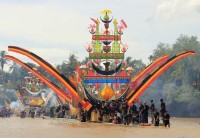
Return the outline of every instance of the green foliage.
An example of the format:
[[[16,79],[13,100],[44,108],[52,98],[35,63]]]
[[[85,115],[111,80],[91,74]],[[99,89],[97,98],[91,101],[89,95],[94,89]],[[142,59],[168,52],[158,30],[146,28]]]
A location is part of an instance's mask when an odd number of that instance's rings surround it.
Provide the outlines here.
[[[5,56],[6,52],[4,51],[0,51],[0,65],[2,72],[4,68],[4,65],[8,62],[5,60]]]
[[[163,98],[165,101],[167,106],[167,110],[169,110],[172,115],[177,116],[200,116],[199,109],[198,104],[199,106],[200,100],[200,47],[200,43],[197,38],[198,37],[192,36],[190,37],[186,35],[180,35],[180,36],[176,41],[175,43],[171,45],[169,44],[159,43],[157,47],[153,52],[153,54],[149,56],[149,60],[152,61],[161,56],[164,55],[168,54],[170,57],[187,50],[192,50],[196,52],[196,56],[192,57],[187,57],[183,59],[182,59],[171,67],[160,76],[154,83],[156,87],[151,86],[148,90],[141,98],[142,99],[148,99],[148,97],[158,100],[159,98]],[[160,81],[163,83],[156,84]],[[147,92],[151,93],[152,94],[147,94]],[[195,82],[197,84],[194,86]],[[156,89],[152,89],[152,87],[154,88]]]
[[[134,75],[138,74],[141,70],[145,68],[147,66],[142,62],[141,58],[140,60],[133,60],[132,57],[128,57],[126,58],[127,66],[128,67],[130,67],[128,66],[133,67],[134,70],[133,75]]]
[[[75,56],[77,55],[71,54],[69,57],[68,61],[64,62],[60,65],[58,67],[61,72],[67,77],[68,77],[72,74],[73,74],[77,65],[80,65],[80,62],[79,62],[77,57]]]

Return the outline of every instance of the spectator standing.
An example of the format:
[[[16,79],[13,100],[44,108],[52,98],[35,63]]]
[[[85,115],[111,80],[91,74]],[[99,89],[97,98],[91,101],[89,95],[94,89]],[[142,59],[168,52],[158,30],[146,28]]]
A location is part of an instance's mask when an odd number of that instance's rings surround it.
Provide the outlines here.
[[[163,122],[164,125],[164,121],[163,117],[166,110],[165,103],[164,104],[163,99],[160,99],[160,111]]]
[[[151,123],[154,124],[154,120],[155,122],[154,117],[155,108],[154,101],[152,100],[150,100],[151,103],[150,108],[151,119]]]
[[[148,123],[148,115],[149,107],[146,103],[145,101],[144,103],[144,111],[143,109],[144,115],[144,123]]]

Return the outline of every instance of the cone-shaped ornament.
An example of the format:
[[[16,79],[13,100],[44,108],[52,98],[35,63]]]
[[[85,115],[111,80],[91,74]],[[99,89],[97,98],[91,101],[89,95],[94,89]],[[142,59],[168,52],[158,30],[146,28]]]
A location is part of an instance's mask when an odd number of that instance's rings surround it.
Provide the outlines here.
[[[113,88],[110,88],[106,83],[106,85],[103,89],[101,93],[102,98],[106,99],[104,100],[109,100],[113,95],[114,93],[112,89]]]

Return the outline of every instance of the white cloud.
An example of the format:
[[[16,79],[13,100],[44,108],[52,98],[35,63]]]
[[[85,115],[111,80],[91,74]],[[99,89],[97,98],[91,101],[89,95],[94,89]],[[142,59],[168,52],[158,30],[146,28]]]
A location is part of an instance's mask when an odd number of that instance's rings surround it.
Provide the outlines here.
[[[28,3],[24,2],[20,3],[10,2],[0,2],[0,44],[1,50],[7,50],[7,45],[14,45],[22,47],[27,49],[35,53],[49,62],[53,65],[62,63],[63,60],[67,60],[70,54],[77,52],[77,50],[85,50],[83,47],[86,41],[90,40],[90,36],[87,30],[89,18],[83,14],[78,13],[65,7],[65,5],[57,5],[54,3],[43,2],[38,4],[39,3]],[[25,62],[32,62],[28,58],[14,53],[9,53],[9,54],[17,57]],[[84,58],[83,54],[78,54],[81,56]]]
[[[81,39],[85,39],[84,34],[87,27],[86,22],[81,21],[85,18],[77,14],[73,11],[68,10],[63,8],[56,7],[53,5],[46,3],[36,5],[28,4],[24,5],[16,4],[10,4],[0,3],[0,34],[9,37],[14,37],[28,40],[43,43],[52,43],[56,44],[61,43],[76,43],[81,41],[76,41],[79,37],[76,35],[82,35]],[[86,27],[79,27],[84,26]]]
[[[18,0],[14,1],[8,0],[3,2],[0,0],[0,49],[7,50],[7,45],[17,45],[32,51],[54,65],[60,63],[68,58],[69,54],[72,53],[77,52],[77,56],[80,60],[89,55],[84,48],[85,43],[91,41],[91,36],[87,29],[88,25],[91,23],[90,17],[97,18],[100,16],[99,11],[105,8],[110,9],[113,13],[112,15],[119,20],[124,19],[127,23],[128,27],[123,36],[123,43],[126,43],[130,46],[125,56],[131,56],[135,59],[141,59],[146,63],[148,63],[148,57],[159,42],[174,42],[180,34],[193,35],[199,36],[199,23],[200,19],[198,13],[200,13],[200,0],[151,0],[147,1],[135,0],[128,0],[124,1],[120,0],[115,1],[111,0],[106,1],[92,0],[83,1],[79,0],[61,0],[57,1],[53,0],[40,0],[32,1]],[[149,17],[150,13],[155,20],[151,22],[144,20]],[[17,55],[21,60],[28,61],[23,57]]]
[[[179,18],[194,18],[199,14],[200,2],[199,0],[165,0],[163,1],[157,5],[154,15],[153,15],[155,19],[165,19],[169,20]]]

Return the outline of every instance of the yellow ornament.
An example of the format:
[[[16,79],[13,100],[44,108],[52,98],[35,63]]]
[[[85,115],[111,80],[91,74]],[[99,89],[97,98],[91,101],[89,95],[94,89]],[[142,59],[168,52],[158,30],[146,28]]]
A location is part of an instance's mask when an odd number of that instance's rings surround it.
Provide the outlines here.
[[[112,87],[111,89],[106,83],[106,85],[101,92],[102,99],[103,97],[105,100],[109,100],[114,94],[113,89],[112,91]]]
[[[36,106],[37,104],[35,100],[33,98],[30,102],[31,107],[32,106]]]
[[[45,102],[41,99],[38,100],[38,105],[40,106]]]
[[[113,22],[114,24],[118,24],[118,22],[115,18]]]

